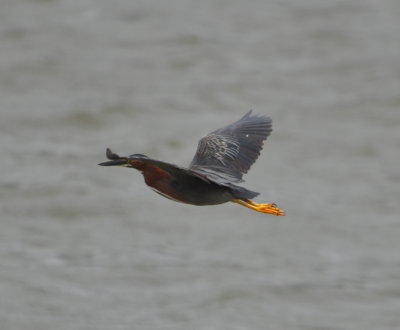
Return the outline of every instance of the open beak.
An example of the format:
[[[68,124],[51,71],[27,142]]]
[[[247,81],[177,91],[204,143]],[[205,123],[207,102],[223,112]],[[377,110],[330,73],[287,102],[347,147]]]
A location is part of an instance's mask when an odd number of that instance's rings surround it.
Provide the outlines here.
[[[106,153],[107,158],[111,160],[109,161],[103,162],[98,164],[98,165],[103,166],[119,166],[128,167],[129,165],[129,164],[126,157],[121,157],[111,151],[110,148],[107,148]]]
[[[97,165],[104,166],[122,166],[124,167],[129,166],[126,159],[122,159],[120,160],[113,160],[100,163]]]

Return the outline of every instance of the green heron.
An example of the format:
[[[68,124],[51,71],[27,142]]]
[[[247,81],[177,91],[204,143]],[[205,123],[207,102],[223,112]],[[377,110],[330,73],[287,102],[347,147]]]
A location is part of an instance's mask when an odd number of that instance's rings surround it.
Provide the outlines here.
[[[163,196],[176,201],[194,205],[214,205],[229,202],[234,202],[260,212],[278,215],[284,215],[284,211],[280,210],[274,203],[266,203],[260,204],[250,200],[260,193],[248,190],[235,184],[243,181],[242,176],[247,172],[258,157],[263,146],[263,143],[272,131],[272,120],[268,117],[256,115],[251,115],[251,110],[239,120],[223,128],[214,131],[204,137],[199,141],[197,151],[190,165],[186,168],[153,159],[141,154],[134,154],[127,157],[120,157],[107,148],[106,155],[109,161],[98,164],[104,166],[120,166],[137,169],[142,173],[146,184]]]

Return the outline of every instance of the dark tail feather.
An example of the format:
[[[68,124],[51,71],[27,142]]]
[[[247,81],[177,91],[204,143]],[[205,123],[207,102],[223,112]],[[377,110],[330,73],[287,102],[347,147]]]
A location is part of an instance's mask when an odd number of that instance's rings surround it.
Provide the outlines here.
[[[234,198],[243,199],[251,199],[259,195],[259,193],[257,192],[251,191],[245,188],[239,186],[233,185],[229,185],[229,186],[231,190],[234,195]]]

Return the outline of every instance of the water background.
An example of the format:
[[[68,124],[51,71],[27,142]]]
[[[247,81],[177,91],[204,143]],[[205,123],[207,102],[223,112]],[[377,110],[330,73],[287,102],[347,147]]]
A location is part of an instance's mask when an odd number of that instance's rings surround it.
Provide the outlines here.
[[[53,0],[2,0],[0,4],[0,281],[0,329],[8,330],[230,329],[379,330],[400,329],[400,4],[399,0],[205,1]],[[239,118],[250,109],[273,118],[274,130],[258,160],[246,177],[245,187],[261,192],[258,202],[275,202],[288,213],[285,217],[260,214],[233,203],[204,208],[174,203],[155,194],[144,185],[141,175],[133,170],[98,167],[107,146],[121,154],[140,153],[185,166],[193,156],[200,137]]]

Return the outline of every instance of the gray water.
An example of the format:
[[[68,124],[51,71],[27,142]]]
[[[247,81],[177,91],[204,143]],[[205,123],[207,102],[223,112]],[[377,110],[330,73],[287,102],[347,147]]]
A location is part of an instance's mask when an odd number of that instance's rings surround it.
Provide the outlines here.
[[[341,329],[400,329],[400,168],[400,4],[399,0],[207,1],[53,0],[2,0],[0,4],[0,122],[1,169],[0,190],[0,326],[1,330],[86,329],[100,330],[139,329],[277,329],[332,330]],[[260,192],[258,202],[275,202],[288,214],[284,217],[261,214],[231,203],[218,206],[198,207],[175,203],[159,196],[145,186],[140,174],[130,169],[97,167],[104,159],[106,146],[123,155],[138,153],[182,165],[189,164],[200,137],[241,117],[248,109],[273,117],[274,129],[260,158],[245,177],[247,188]]]

